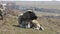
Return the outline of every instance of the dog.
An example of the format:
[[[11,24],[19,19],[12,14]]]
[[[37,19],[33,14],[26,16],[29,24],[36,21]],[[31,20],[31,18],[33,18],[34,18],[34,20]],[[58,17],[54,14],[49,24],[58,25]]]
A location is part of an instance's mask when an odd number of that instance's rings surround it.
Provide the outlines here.
[[[38,18],[35,14],[35,13],[31,11],[28,11],[20,15],[18,19],[18,24],[19,22],[20,27],[27,28],[33,28],[38,30],[42,29],[43,30],[45,29],[41,27],[39,23],[36,19]]]

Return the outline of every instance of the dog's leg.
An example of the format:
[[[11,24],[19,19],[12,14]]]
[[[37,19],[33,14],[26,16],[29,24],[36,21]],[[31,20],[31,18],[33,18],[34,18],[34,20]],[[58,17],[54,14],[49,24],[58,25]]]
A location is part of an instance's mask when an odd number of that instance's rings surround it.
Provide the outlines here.
[[[33,28],[39,30],[40,28],[40,24],[36,24],[35,22],[35,28]]]
[[[26,28],[30,28],[30,22],[28,22],[28,25],[27,23]]]
[[[26,28],[25,24],[26,26],[25,21],[22,21],[22,23],[18,25],[21,26],[19,27]]]
[[[44,30],[44,29],[41,25],[39,30]]]
[[[30,21],[28,24],[28,28],[30,28]]]

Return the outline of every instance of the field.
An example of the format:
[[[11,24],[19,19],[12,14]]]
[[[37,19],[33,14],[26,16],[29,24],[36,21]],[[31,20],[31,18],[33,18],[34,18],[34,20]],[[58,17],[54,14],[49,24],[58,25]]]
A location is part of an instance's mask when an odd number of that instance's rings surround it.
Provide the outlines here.
[[[31,28],[31,29],[22,28],[18,27],[18,22],[16,17],[8,16],[10,17],[7,17],[5,21],[7,21],[1,26],[0,27],[0,34],[60,34],[60,19],[56,18],[46,18],[42,16],[41,16],[37,19],[42,26],[43,26],[45,30],[44,31],[40,30],[35,30]],[[1,22],[0,22],[1,25],[3,23]],[[41,12],[40,15],[42,15]],[[45,14],[45,16],[46,16],[46,15]]]
[[[56,13],[47,13],[47,12],[46,13],[45,12],[37,12],[35,11],[36,15],[38,16],[38,19],[37,19],[40,25],[41,24],[41,25],[45,30],[42,31],[42,30],[35,30],[31,28],[30,29],[22,28],[18,26],[18,20],[17,18],[19,14],[22,13],[22,11],[19,12],[19,10],[11,10],[11,9],[7,9],[6,11],[8,11],[7,18],[4,21],[0,20],[0,34],[60,34],[60,14],[56,14]],[[36,4],[36,7],[42,7],[42,8],[47,8],[48,9],[50,8],[51,9],[52,8],[52,9],[57,9],[60,10],[60,5],[44,5],[43,3],[42,5]],[[29,6],[32,4],[34,8],[35,6],[33,2],[30,4],[29,3],[25,4],[21,2],[20,4],[22,3],[22,5]],[[32,3],[33,3],[33,4]],[[29,5],[28,4],[29,4]],[[4,18],[5,18],[5,17]]]

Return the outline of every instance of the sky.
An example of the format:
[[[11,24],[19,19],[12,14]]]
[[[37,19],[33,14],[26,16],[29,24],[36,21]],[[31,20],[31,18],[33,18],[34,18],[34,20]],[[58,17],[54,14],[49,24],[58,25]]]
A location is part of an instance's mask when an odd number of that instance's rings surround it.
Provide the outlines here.
[[[51,0],[0,0],[1,1],[53,1]],[[55,1],[60,1],[60,0],[52,0]]]
[[[2,0],[5,1],[52,1],[50,0]]]

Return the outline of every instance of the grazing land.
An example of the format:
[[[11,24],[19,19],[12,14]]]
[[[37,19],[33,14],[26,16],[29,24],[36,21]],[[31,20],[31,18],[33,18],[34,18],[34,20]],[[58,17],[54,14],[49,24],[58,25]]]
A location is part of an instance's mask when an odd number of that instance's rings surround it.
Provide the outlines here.
[[[60,14],[56,13],[41,12],[35,11],[34,11],[38,17],[37,21],[38,19],[38,21],[41,25],[41,27],[42,25],[45,30],[44,31],[40,30],[35,30],[31,28],[31,29],[22,28],[18,26],[18,19],[17,19],[19,14],[22,13],[23,13],[23,11],[17,10],[7,9],[9,10],[5,10],[9,12],[8,13],[5,20],[4,21],[0,20],[0,34],[60,34]],[[46,9],[51,8],[60,10],[60,7],[59,9],[60,5],[54,5],[56,6],[52,5],[39,5],[36,7],[40,6],[38,7],[48,8]],[[23,5],[25,5],[24,3]],[[56,10],[56,12],[57,12],[57,11]]]
[[[18,19],[15,17],[8,15],[10,16],[6,18],[6,22],[4,24],[2,22],[0,22],[0,24],[3,24],[1,27],[0,25],[0,34],[60,34],[60,19],[58,18],[48,17],[47,15],[39,14],[44,16],[41,16],[37,19],[39,23],[43,26],[45,30],[43,31],[41,30],[37,31],[39,30],[30,29],[22,28],[18,27]],[[46,17],[45,18],[45,16],[46,16]]]

